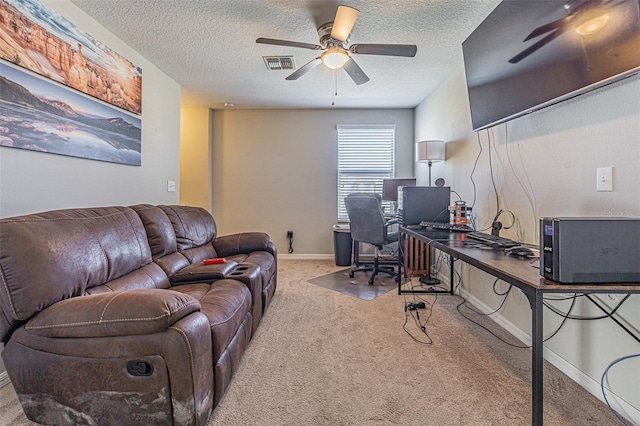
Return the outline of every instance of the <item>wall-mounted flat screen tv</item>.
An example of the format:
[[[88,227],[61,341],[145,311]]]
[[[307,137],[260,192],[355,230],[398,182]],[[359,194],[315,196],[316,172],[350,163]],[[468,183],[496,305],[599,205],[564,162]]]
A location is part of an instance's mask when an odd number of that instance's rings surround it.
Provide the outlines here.
[[[640,0],[503,0],[462,44],[473,129],[478,130],[492,126],[640,72]]]

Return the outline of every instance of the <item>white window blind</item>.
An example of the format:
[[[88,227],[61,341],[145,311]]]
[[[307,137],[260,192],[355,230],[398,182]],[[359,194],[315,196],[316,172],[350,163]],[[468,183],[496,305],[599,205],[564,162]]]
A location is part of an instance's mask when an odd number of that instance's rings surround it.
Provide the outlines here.
[[[338,147],[338,220],[349,220],[344,203],[344,197],[353,192],[372,192],[382,194],[382,180],[388,178],[393,178],[395,172],[394,167],[395,125],[337,125]]]

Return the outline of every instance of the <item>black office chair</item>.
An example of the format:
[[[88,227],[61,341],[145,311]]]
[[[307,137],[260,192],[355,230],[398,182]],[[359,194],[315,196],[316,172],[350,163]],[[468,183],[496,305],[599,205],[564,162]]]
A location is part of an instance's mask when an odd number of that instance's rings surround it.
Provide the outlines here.
[[[350,221],[350,231],[353,240],[370,244],[374,246],[375,252],[373,265],[352,269],[348,276],[353,277],[355,272],[364,271],[371,271],[371,276],[368,284],[373,286],[376,275],[381,272],[394,276],[398,280],[398,274],[393,267],[383,267],[379,266],[379,253],[383,246],[398,240],[398,232],[388,233],[388,225],[396,223],[396,220],[387,221],[384,216],[381,203],[381,195],[373,193],[352,193],[345,197],[345,205]]]

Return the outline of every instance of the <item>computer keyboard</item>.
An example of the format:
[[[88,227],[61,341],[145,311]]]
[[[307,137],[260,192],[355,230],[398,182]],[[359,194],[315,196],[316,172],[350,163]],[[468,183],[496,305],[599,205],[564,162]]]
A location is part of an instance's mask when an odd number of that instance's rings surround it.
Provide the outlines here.
[[[474,230],[470,226],[466,225],[452,224],[448,223],[423,221],[419,223],[421,227],[443,230],[459,232],[471,232]]]
[[[467,234],[466,233],[466,237],[476,240],[490,246],[496,247],[505,248],[513,247],[519,245],[519,243],[510,239],[497,236],[480,232],[471,232]]]

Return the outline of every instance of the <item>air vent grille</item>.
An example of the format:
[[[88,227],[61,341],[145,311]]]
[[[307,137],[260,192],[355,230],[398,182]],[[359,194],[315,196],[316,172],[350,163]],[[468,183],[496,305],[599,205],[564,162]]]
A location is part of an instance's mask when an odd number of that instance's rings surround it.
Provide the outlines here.
[[[293,56],[263,56],[264,61],[266,66],[268,70],[293,70],[296,68],[294,58]]]

